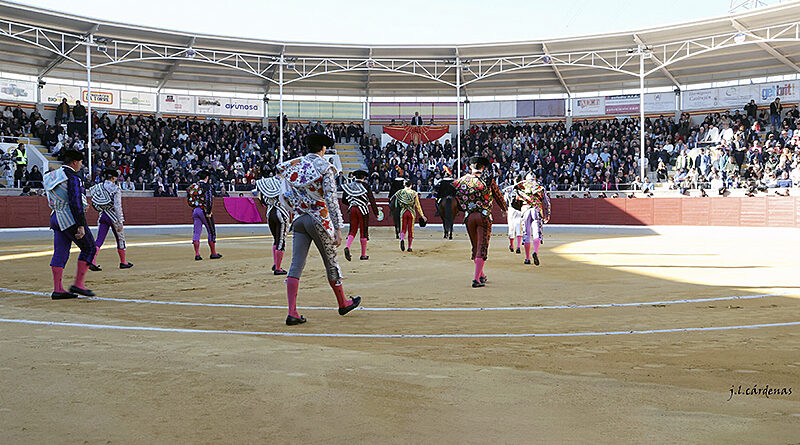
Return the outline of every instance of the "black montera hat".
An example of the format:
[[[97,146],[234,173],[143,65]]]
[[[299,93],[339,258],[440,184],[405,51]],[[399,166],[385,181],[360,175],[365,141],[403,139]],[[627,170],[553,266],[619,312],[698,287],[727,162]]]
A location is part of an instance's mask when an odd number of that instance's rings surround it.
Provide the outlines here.
[[[316,152],[320,151],[322,147],[332,148],[334,144],[334,140],[330,137],[324,134],[316,133],[312,133],[307,138],[307,143],[309,148],[311,152]]]
[[[75,161],[83,161],[84,159],[84,155],[80,151],[74,150],[67,150],[64,154],[64,162],[67,163]]]
[[[360,169],[352,172],[352,176],[358,179],[363,179],[368,177],[369,176],[368,172],[362,169]]]
[[[490,161],[486,158],[481,156],[474,156],[469,159],[469,164],[472,165],[476,165],[479,167],[485,168],[489,166],[490,165]]]
[[[119,173],[117,169],[109,168],[108,168],[103,171],[103,174],[105,178],[118,177]]]

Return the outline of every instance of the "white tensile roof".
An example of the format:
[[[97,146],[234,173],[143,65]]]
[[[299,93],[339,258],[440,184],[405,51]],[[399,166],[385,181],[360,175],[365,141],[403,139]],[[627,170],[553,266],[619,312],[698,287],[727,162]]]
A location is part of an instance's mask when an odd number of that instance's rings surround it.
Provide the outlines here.
[[[639,58],[636,47],[650,48],[652,56],[645,59],[646,87],[662,87],[799,73],[800,66],[800,0],[731,15],[649,29],[559,39],[460,45],[373,45],[284,42],[188,33],[106,21],[66,14],[0,0],[0,65],[5,72],[80,80],[86,78],[84,45],[69,51],[81,37],[91,32],[102,45],[92,49],[93,81],[139,86],[254,93],[277,92],[280,59],[284,61],[284,93],[351,96],[455,96],[455,84],[462,84],[469,96],[488,95],[574,93],[639,88]]]

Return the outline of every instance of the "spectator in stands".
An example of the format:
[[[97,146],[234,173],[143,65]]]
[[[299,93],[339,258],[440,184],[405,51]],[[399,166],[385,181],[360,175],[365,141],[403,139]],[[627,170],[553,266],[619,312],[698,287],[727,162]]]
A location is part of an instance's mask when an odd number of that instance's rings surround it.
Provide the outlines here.
[[[783,108],[779,97],[776,97],[774,101],[770,105],[770,122],[773,131],[777,130],[780,127],[782,110]]]
[[[39,169],[38,165],[33,165],[31,170],[27,176],[27,186],[34,188],[39,189],[43,188],[42,180],[43,182],[43,176]]]
[[[751,101],[743,107],[748,119],[751,124],[756,121],[757,117],[758,106],[752,98]]]
[[[419,112],[415,112],[415,114],[412,118],[411,121],[411,125],[416,126],[422,126],[423,124],[423,120],[421,116],[420,117]]]
[[[80,101],[76,101],[76,103],[72,110],[74,121],[83,123],[86,122],[86,108],[82,105]]]
[[[55,121],[56,125],[65,124],[69,121],[70,112],[70,108],[67,102],[67,98],[63,98],[61,103],[57,106],[56,110],[56,114]]]

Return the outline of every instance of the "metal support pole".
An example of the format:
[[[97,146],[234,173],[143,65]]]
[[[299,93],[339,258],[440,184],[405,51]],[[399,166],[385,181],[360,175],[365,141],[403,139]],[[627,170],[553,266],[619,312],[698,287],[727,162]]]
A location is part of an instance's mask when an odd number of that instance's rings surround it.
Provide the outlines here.
[[[457,101],[457,170],[457,177],[461,176],[461,111],[460,88],[461,84],[461,80],[460,71],[461,73],[460,59],[456,58],[456,79]]]
[[[88,43],[86,46],[86,57],[87,79],[87,99],[86,97],[87,105],[87,145],[88,149],[87,152],[88,180],[89,184],[94,184],[92,160],[92,111],[91,88],[91,48],[93,44],[93,35],[88,35]]]
[[[640,98],[640,160],[641,182],[643,183],[646,176],[645,155],[645,129],[644,96],[644,55],[645,55],[642,49],[640,49],[640,92],[639,90]]]
[[[284,161],[284,146],[283,103],[283,74],[284,58],[285,57],[281,56],[279,67],[279,135],[279,141],[280,152],[279,159],[281,163]]]

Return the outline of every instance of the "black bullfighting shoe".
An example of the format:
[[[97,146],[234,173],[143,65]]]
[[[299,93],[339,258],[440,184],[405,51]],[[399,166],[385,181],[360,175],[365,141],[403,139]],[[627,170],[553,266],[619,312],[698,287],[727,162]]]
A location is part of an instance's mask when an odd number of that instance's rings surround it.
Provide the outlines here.
[[[346,307],[342,307],[338,308],[338,311],[341,316],[345,315],[349,312],[355,309],[359,306],[361,301],[361,297],[357,296],[352,299],[352,303]]]
[[[218,254],[214,254],[210,255],[210,259],[218,259],[222,258],[222,255],[217,253]]]
[[[474,288],[485,287],[485,283],[482,282],[477,280],[473,280],[472,283],[472,287]]]
[[[286,325],[292,326],[301,324],[306,323],[307,320],[306,320],[304,316],[300,315],[299,317],[294,317],[290,315],[287,315],[286,321]]]
[[[125,263],[120,263],[119,268],[122,269],[128,269],[133,267],[133,263],[127,262]]]
[[[54,300],[73,299],[79,297],[76,294],[68,292],[53,292],[51,295],[51,299]]]
[[[406,250],[404,240],[401,239],[400,243],[400,247],[401,251],[405,251]]]
[[[344,255],[347,261],[351,261],[352,258],[350,250],[348,247],[345,247],[344,250]]]
[[[80,288],[74,285],[73,285],[69,288],[69,292],[75,294],[81,295],[89,297],[92,297],[96,295],[92,290]]]
[[[88,267],[90,271],[95,271],[93,272],[102,271],[102,268],[98,265],[92,264],[90,263]]]
[[[532,257],[535,265],[538,266],[540,265],[540,262],[537,253],[533,253]]]
[[[284,270],[280,269],[275,269],[277,270],[274,270],[273,274],[277,276],[278,275],[286,275],[288,272]]]
[[[203,259],[200,255],[196,255],[195,258],[196,261],[199,261]]]
[[[363,256],[360,256],[360,260],[369,260],[369,256],[365,255],[361,255]]]

